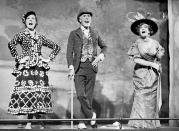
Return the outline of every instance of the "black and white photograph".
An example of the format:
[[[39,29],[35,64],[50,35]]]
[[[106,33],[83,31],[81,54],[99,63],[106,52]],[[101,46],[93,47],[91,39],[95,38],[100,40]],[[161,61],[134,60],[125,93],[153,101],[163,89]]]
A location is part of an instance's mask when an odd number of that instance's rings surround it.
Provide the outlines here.
[[[0,97],[0,130],[32,130],[36,131],[45,130],[51,131],[60,130],[124,130],[143,131],[147,130],[156,131],[179,131],[179,62],[178,58],[179,52],[179,0],[0,0]]]

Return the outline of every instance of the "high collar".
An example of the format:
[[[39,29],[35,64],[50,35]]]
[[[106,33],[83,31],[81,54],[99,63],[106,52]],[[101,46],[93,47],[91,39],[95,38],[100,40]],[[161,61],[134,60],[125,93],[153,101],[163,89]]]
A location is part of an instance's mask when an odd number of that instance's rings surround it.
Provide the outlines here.
[[[151,39],[148,37],[144,38],[140,38],[141,40],[145,42],[149,42]]]
[[[24,31],[24,35],[25,34],[30,37],[34,39],[38,39],[39,38],[39,34],[35,31],[37,30],[34,30],[34,36],[32,36],[29,29],[27,27]]]
[[[76,31],[75,31],[78,36],[82,39],[83,39],[83,34],[81,29],[80,26],[77,30],[76,28]],[[96,37],[96,34],[93,28],[90,27],[89,30],[91,37],[94,38]]]
[[[89,29],[90,27],[86,29],[87,28],[83,28],[85,27],[81,25],[80,27],[82,31],[89,31]]]
[[[90,36],[89,28],[87,28],[87,29],[82,26],[80,27],[83,33],[84,37],[89,38]]]

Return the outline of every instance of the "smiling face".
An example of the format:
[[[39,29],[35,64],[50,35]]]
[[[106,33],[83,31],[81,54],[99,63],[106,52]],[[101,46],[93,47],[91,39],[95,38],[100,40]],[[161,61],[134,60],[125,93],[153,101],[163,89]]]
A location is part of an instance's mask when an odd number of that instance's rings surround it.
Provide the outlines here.
[[[79,20],[80,24],[86,28],[88,28],[91,24],[92,19],[90,18],[92,18],[90,14],[82,14],[79,18]]]
[[[37,24],[37,20],[35,15],[32,14],[30,15],[26,18],[25,23],[26,27],[30,30],[34,30]]]
[[[150,36],[150,29],[149,31],[150,26],[148,24],[142,23],[144,24],[139,25],[139,29],[138,32],[139,30],[139,35],[143,38],[145,38],[149,36]]]

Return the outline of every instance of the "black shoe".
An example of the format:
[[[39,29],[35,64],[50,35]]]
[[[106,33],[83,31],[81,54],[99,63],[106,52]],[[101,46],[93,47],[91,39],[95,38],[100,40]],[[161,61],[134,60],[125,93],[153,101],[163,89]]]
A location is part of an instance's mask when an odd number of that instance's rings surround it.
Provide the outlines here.
[[[97,128],[97,124],[96,123],[93,125],[90,126],[93,128]]]

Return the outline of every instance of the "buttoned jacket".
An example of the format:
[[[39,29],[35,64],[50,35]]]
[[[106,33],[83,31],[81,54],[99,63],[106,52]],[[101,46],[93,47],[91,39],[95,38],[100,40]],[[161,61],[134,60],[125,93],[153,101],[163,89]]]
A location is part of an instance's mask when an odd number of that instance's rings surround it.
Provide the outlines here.
[[[76,73],[79,68],[80,62],[82,54],[81,55],[83,43],[83,34],[81,28],[79,28],[75,30],[70,33],[68,40],[67,48],[67,52],[66,56],[67,58],[67,62],[68,66],[73,65]],[[107,47],[106,45],[99,35],[97,31],[96,31],[91,28],[90,27],[90,32],[92,40],[93,46],[93,54],[94,58],[98,55],[97,48],[99,46],[101,50],[101,53],[106,54]],[[97,68],[95,70],[97,73]]]
[[[35,37],[32,38],[30,35],[29,31],[27,29],[23,31],[16,34],[12,40],[8,43],[8,47],[12,56],[19,61],[24,57],[27,56],[31,56],[33,51],[38,54],[41,55],[42,46],[45,46],[51,49],[52,49],[52,51],[49,56],[51,60],[54,59],[61,49],[61,47],[52,41],[48,39],[44,36],[36,33]],[[18,44],[20,45],[22,49],[22,53],[19,55],[17,50],[16,47]],[[37,46],[35,50],[34,50],[35,46],[36,44]],[[34,43],[31,41],[34,40]]]

